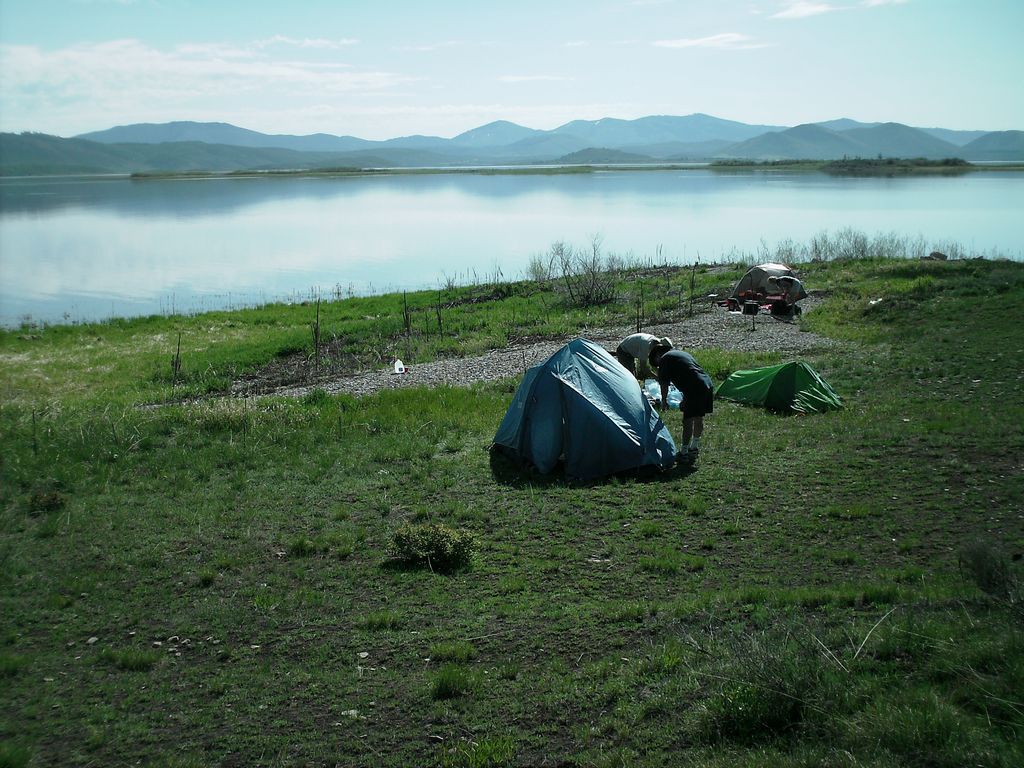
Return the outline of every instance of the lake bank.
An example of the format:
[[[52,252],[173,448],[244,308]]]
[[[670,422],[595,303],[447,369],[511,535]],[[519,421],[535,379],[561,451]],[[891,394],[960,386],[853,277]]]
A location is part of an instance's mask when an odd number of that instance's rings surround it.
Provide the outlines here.
[[[148,180],[224,178],[320,177],[353,177],[364,176],[462,174],[477,175],[548,175],[590,173],[601,171],[628,171],[651,172],[707,169],[745,171],[819,171],[835,175],[872,175],[951,174],[985,170],[1024,171],[1024,162],[974,163],[963,161],[894,159],[872,160],[789,160],[773,161],[721,160],[641,163],[603,163],[568,165],[477,166],[473,167],[337,168],[247,171],[138,172],[126,175],[131,179]]]

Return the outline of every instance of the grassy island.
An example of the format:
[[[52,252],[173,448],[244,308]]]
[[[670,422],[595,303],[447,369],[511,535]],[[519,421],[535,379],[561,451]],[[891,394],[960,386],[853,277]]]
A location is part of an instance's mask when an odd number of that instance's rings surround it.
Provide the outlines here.
[[[886,176],[928,174],[945,175],[955,175],[967,172],[983,170],[987,171],[1000,170],[1021,171],[1024,167],[1022,163],[1004,163],[989,165],[972,163],[959,158],[934,159],[916,158],[844,158],[839,160],[773,160],[757,161],[740,159],[720,160],[712,162],[709,167],[721,171],[765,170],[786,171],[818,171],[835,175],[858,176]]]
[[[487,448],[518,384],[515,378],[456,387],[387,389],[361,397],[327,394],[316,378],[387,366],[395,353],[411,364],[611,327],[655,324],[709,311],[747,267],[607,263],[594,293],[537,263],[533,280],[394,295],[245,310],[0,331],[0,582],[0,765],[522,766],[547,764],[609,766],[1016,766],[1024,762],[1024,597],[1021,555],[1024,551],[1024,393],[1022,387],[1024,264],[996,259],[897,259],[887,244],[864,241],[865,251],[831,250],[795,265],[818,305],[800,318],[800,329],[826,340],[803,355],[845,399],[842,412],[791,418],[719,401],[709,419],[699,468],[578,485],[493,462]],[[718,383],[733,370],[780,362],[780,354],[746,352],[737,347],[690,348]],[[302,397],[236,397],[232,387],[275,370],[314,387]],[[454,547],[449,561],[406,557],[416,541]],[[665,417],[674,435],[682,426],[674,412]]]

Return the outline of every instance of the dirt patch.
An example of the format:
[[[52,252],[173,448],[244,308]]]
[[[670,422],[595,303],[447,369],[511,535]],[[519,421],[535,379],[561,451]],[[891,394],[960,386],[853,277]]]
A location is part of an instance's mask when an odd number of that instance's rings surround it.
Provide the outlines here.
[[[528,340],[472,357],[445,359],[409,366],[407,374],[393,374],[391,366],[358,371],[344,370],[333,360],[331,369],[316,371],[306,356],[295,356],[275,362],[254,377],[236,382],[231,391],[236,396],[270,395],[302,397],[317,388],[329,393],[346,393],[358,396],[370,394],[386,389],[414,386],[466,386],[478,382],[518,376],[530,367],[543,362],[573,337],[554,339]],[[790,355],[809,350],[834,347],[838,342],[802,330],[799,324],[760,315],[755,319],[717,307],[711,307],[692,316],[667,323],[645,327],[645,331],[673,339],[677,348],[688,350],[714,348],[751,352],[774,351]],[[634,329],[624,327],[584,329],[578,335],[611,349]],[[811,312],[822,300],[813,295],[803,302],[804,312]]]

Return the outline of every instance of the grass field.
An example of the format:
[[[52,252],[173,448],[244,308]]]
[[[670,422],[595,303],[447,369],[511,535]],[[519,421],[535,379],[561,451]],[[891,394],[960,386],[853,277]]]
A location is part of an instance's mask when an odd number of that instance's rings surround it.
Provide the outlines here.
[[[936,262],[862,258],[801,264],[804,283],[829,299],[802,320],[806,328],[845,343],[806,358],[845,399],[842,412],[789,418],[721,402],[708,422],[699,468],[581,485],[531,475],[490,456],[488,447],[517,381],[462,388],[395,390],[359,399],[316,392],[300,400],[218,398],[233,379],[300,352],[312,357],[309,306],[0,333],[0,684],[0,766],[543,766],[1016,766],[1024,762],[1024,616],[1020,558],[1024,550],[1024,265],[991,259]],[[451,289],[436,328],[436,294],[381,297],[341,301],[321,307],[335,365],[373,364],[394,350],[414,360],[486,349],[514,338],[564,334],[633,317],[640,281],[649,318],[684,311],[690,273],[623,275],[617,301],[598,308],[570,307],[554,283]],[[757,360],[711,349],[697,354],[718,377]],[[740,272],[701,270],[697,291],[732,281]],[[416,560],[415,536],[455,554]],[[178,332],[182,334],[181,369],[171,372]]]

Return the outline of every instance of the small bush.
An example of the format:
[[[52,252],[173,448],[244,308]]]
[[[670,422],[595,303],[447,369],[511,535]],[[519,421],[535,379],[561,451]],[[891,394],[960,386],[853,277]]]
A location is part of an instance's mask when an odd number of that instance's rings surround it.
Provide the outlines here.
[[[134,649],[128,649],[117,651],[106,647],[101,653],[101,659],[119,669],[129,671],[146,671],[153,667],[160,660],[161,655],[158,651]]]
[[[982,591],[994,597],[1019,603],[1021,596],[1021,587],[1012,569],[1009,558],[1001,550],[987,542],[977,541],[968,544],[962,548],[959,555],[960,567],[966,572]]]
[[[475,685],[475,679],[469,671],[455,664],[445,664],[435,675],[431,690],[431,697],[436,700],[446,700],[460,697],[472,691]]]
[[[402,622],[399,614],[391,611],[379,611],[370,613],[361,620],[361,626],[366,629],[373,630],[396,629],[400,627]]]
[[[432,645],[429,651],[429,655],[433,660],[438,661],[466,662],[476,656],[476,650],[472,644],[464,641],[450,641]]]
[[[749,745],[766,742],[799,731],[812,711],[820,709],[812,702],[830,699],[820,654],[815,650],[802,646],[791,638],[754,636],[737,643],[729,643],[721,648],[727,660],[721,684],[698,710],[698,737],[709,743],[732,743]]]
[[[404,524],[394,531],[388,553],[394,560],[407,565],[425,565],[435,572],[450,573],[470,565],[477,546],[475,538],[470,532],[461,529],[457,530],[438,523],[424,523],[422,524]]]
[[[6,653],[0,653],[0,678],[12,677],[18,674],[23,668],[27,666],[27,662],[24,657],[19,656]]]
[[[513,740],[508,737],[499,737],[470,742],[461,740],[456,747],[445,751],[440,760],[441,768],[497,768],[504,766],[511,765],[515,755],[515,746]]]
[[[46,491],[37,491],[32,493],[29,499],[28,506],[30,512],[34,513],[59,511],[65,507],[67,502],[67,497],[59,491],[55,490],[48,490]]]
[[[297,538],[288,543],[288,554],[292,557],[304,557],[312,555],[317,551],[317,547],[316,543],[309,539],[303,538]]]
[[[706,705],[708,736],[712,742],[729,741],[747,744],[754,743],[785,733],[799,724],[803,713],[803,705],[800,700],[788,697],[783,693],[750,683],[740,683],[728,687],[710,700]]]
[[[0,742],[0,767],[5,768],[24,768],[28,766],[32,755],[28,748],[21,745],[8,742]]]

